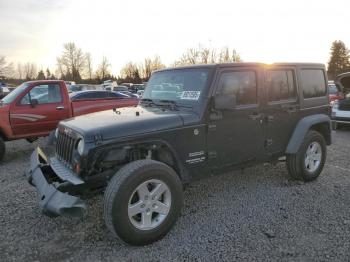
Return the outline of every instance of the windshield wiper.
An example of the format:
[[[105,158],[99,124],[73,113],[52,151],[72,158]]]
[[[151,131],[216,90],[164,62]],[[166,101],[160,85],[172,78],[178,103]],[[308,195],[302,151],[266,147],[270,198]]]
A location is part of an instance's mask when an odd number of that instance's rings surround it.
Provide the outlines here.
[[[180,107],[193,109],[193,106],[189,105],[180,104],[173,100],[160,100],[160,102],[165,103],[167,103],[173,105],[175,107]]]
[[[179,104],[175,101],[173,100],[159,99],[161,100],[153,100],[148,98],[144,98],[140,100],[142,101],[140,102],[146,102],[144,103],[148,106],[165,106],[170,107],[171,110],[175,110],[179,107],[188,108],[193,109],[193,106],[183,105],[184,104]]]
[[[141,103],[144,103],[148,106],[156,105],[152,99],[144,98],[142,100],[141,98]]]

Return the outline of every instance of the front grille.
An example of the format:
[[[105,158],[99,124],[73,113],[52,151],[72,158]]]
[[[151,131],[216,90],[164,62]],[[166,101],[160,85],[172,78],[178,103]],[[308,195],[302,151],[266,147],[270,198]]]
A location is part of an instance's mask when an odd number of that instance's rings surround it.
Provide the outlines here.
[[[73,167],[73,161],[72,161],[74,149],[75,149],[77,141],[77,139],[69,135],[64,132],[59,132],[58,135],[56,143],[56,155],[58,159],[71,168]]]
[[[338,109],[342,111],[350,111],[350,101],[346,99],[347,100],[341,100],[339,101],[339,105]]]

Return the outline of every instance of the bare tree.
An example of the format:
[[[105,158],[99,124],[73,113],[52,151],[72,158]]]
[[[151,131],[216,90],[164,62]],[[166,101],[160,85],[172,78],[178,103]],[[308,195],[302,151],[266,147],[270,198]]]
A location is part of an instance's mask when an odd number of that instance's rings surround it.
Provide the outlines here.
[[[153,59],[149,58],[145,58],[144,61],[144,63],[139,66],[139,71],[141,76],[144,80],[148,80],[150,77],[152,72],[159,69],[165,68],[165,66],[161,61],[160,57],[159,56],[155,56]]]
[[[195,64],[221,63],[237,62],[241,61],[240,57],[233,48],[232,51],[227,47],[222,48],[221,50],[209,48],[205,48],[200,45],[196,48],[190,48],[185,51],[185,53],[181,56],[179,60],[175,61],[174,66],[190,65]]]
[[[241,60],[240,56],[236,53],[235,49],[232,49],[232,51],[227,47],[225,47],[221,49],[219,54],[218,61],[216,62],[222,63],[239,62],[241,62]]]
[[[132,81],[135,75],[139,73],[137,65],[131,62],[129,62],[121,69],[120,73],[121,77],[127,81]]]
[[[24,71],[23,64],[21,63],[17,63],[17,78],[19,79],[23,79],[24,77]]]
[[[109,69],[111,65],[108,60],[105,56],[103,56],[102,61],[99,65],[98,68],[96,72],[97,78],[102,79],[100,80],[105,80],[107,78],[111,75],[110,70],[111,69]]]
[[[86,53],[85,55],[86,61],[86,69],[88,77],[91,81],[92,78],[93,71],[92,64],[92,60],[91,55],[90,53]]]
[[[185,53],[180,57],[180,59],[175,62],[175,66],[188,65],[198,64],[201,63],[202,54],[201,53],[201,47],[197,47],[199,48],[191,48],[187,49]]]
[[[7,63],[5,56],[0,56],[0,77],[13,77],[14,70],[13,69],[13,63]]]
[[[63,63],[61,58],[57,58],[57,67],[55,72],[57,76],[58,75],[60,79],[65,79],[65,77],[67,73],[68,70]]]
[[[200,54],[201,58],[201,63],[205,64],[209,64],[210,62],[211,54],[211,50],[208,48],[203,48]]]
[[[36,78],[38,73],[37,72],[37,66],[33,63],[28,62],[23,65],[23,71],[25,79],[29,80],[34,79]]]
[[[59,57],[57,57],[57,64],[58,70],[61,74],[62,78],[66,79],[71,78],[70,80],[78,81],[81,80],[81,76],[86,62],[86,58],[82,50],[76,46],[74,42],[70,42],[65,44],[64,45],[64,49],[62,55]]]

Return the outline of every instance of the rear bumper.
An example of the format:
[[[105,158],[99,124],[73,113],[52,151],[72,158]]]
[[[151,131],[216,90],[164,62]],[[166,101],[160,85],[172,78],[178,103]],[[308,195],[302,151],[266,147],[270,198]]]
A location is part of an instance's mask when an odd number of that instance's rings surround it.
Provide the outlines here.
[[[336,123],[346,124],[350,124],[350,118],[344,117],[332,117],[332,119],[331,119],[333,124]]]
[[[31,154],[31,167],[27,175],[29,183],[36,187],[38,194],[38,198],[39,206],[43,214],[53,217],[61,215],[64,216],[82,216],[86,208],[84,201],[77,197],[62,191],[63,186],[71,185],[70,183],[61,179],[50,166],[46,157],[40,148],[38,148]]]

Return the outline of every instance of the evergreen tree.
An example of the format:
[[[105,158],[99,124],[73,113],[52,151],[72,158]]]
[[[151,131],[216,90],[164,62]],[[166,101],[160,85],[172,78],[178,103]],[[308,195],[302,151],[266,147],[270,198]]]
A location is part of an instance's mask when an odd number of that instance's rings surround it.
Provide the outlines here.
[[[40,70],[37,77],[37,80],[45,80],[46,78],[45,79],[45,75],[43,71],[44,70]]]
[[[46,79],[51,79],[51,73],[48,67],[46,70]]]
[[[331,55],[330,59],[328,63],[328,75],[330,79],[333,79],[338,75],[345,72],[350,71],[350,59],[349,50],[348,50],[343,42],[339,40],[340,41],[334,41],[332,44],[331,51]]]
[[[141,76],[140,78],[139,70],[136,68],[135,72],[133,74],[133,83],[142,83]]]

